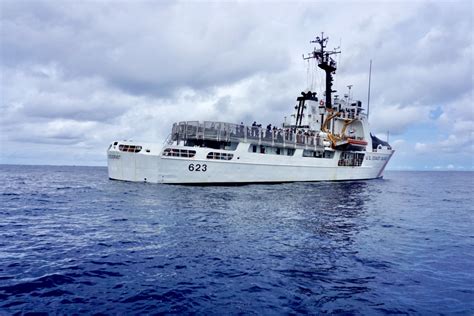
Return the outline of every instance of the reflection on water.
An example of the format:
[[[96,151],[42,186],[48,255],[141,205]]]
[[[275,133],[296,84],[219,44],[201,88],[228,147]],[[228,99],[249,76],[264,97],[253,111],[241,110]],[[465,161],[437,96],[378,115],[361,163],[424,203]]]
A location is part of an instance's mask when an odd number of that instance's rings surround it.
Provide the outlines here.
[[[291,258],[284,269],[276,270],[282,279],[286,279],[289,284],[299,284],[298,291],[304,289],[305,296],[310,295],[303,306],[293,300],[292,304],[297,304],[299,312],[311,312],[311,307],[316,307],[322,311],[332,311],[326,306],[331,306],[340,300],[356,295],[361,295],[372,290],[370,283],[375,276],[361,274],[354,270],[354,259],[358,258],[356,236],[363,230],[367,229],[366,217],[367,211],[365,205],[371,203],[370,186],[367,182],[345,182],[337,183],[296,184],[295,193],[290,197],[305,204],[291,209],[296,215],[295,223],[298,227],[298,235],[293,237],[291,242],[287,242],[289,250],[284,257]]]
[[[306,190],[296,190],[298,197],[306,202],[301,208],[295,209],[302,219],[300,224],[303,229],[316,235],[321,234],[334,237],[343,240],[349,241],[350,237],[365,227],[363,219],[366,212],[365,204],[371,204],[371,197],[369,193],[369,188],[367,182],[345,182],[341,183],[336,183],[314,184]]]

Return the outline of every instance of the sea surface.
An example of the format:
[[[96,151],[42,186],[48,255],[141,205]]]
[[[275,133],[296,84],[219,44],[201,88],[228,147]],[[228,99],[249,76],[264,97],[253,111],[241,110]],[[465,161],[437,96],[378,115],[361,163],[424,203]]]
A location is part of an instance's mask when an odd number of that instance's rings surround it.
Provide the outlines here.
[[[374,315],[394,314],[425,315],[474,315],[474,172],[386,172],[384,180],[234,186],[200,187],[119,182],[108,180],[106,167],[7,166],[0,168],[0,315],[37,313],[130,315],[163,313],[233,315],[317,314]]]

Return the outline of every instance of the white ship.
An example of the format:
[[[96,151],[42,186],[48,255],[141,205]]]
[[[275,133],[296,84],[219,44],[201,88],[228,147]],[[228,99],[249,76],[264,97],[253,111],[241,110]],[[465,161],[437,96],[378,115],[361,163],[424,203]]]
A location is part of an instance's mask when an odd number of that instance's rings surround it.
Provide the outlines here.
[[[394,152],[389,144],[372,135],[369,130],[368,119],[360,101],[352,100],[350,93],[341,98],[333,94],[332,86],[333,76],[336,70],[336,63],[331,56],[339,51],[326,51],[327,38],[321,36],[312,41],[319,46],[304,59],[314,58],[319,66],[325,73],[325,92],[323,98],[319,98],[315,92],[305,91],[297,99],[297,104],[290,120],[279,127],[261,126],[255,123],[250,126],[222,122],[198,121],[187,121],[173,124],[172,131],[165,144],[128,141],[115,141],[107,148],[109,179],[129,181],[175,184],[229,184],[252,183],[274,183],[308,181],[328,181],[373,179],[382,177],[384,169]]]

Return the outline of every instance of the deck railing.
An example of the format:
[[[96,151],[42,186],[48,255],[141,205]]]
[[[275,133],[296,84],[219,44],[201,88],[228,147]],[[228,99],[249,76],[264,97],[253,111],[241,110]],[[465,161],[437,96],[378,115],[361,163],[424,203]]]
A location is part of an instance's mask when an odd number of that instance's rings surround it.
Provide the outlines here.
[[[194,121],[187,121],[173,124],[172,132],[170,142],[186,140],[208,140],[230,142],[242,142],[279,147],[312,149],[320,151],[324,150],[323,139],[314,133],[303,130],[281,129],[268,129],[256,126],[249,126],[229,123],[205,121],[204,122]]]

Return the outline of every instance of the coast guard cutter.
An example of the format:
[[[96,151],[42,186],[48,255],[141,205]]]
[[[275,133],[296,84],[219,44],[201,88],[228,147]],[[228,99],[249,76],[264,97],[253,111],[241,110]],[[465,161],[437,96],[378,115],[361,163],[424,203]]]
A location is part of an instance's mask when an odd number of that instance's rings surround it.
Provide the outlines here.
[[[394,151],[388,143],[377,138],[370,133],[367,116],[361,102],[351,98],[350,93],[341,98],[333,95],[332,84],[337,64],[331,56],[340,52],[326,50],[327,40],[323,35],[311,42],[318,46],[304,59],[315,59],[319,68],[325,72],[325,92],[321,98],[314,91],[304,91],[296,99],[297,103],[289,121],[278,127],[236,124],[211,121],[184,121],[173,124],[171,133],[164,145],[152,142],[118,141],[112,142],[107,150],[109,178],[117,180],[175,184],[220,184],[293,182],[300,181],[355,180],[380,178]]]

